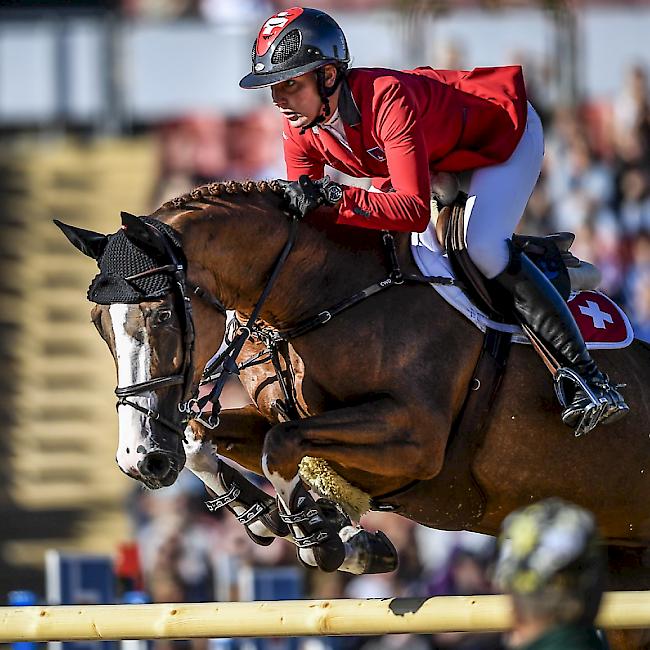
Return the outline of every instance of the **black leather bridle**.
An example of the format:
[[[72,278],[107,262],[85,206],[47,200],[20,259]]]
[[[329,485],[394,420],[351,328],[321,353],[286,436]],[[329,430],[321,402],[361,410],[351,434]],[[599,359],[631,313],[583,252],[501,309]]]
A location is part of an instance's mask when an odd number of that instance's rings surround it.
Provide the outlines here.
[[[170,263],[124,278],[128,282],[156,274],[166,274],[171,276],[174,282],[172,290],[183,307],[183,320],[182,325],[184,344],[183,361],[181,371],[176,374],[160,377],[123,387],[116,387],[117,406],[128,406],[144,414],[147,418],[158,422],[185,442],[184,429],[161,415],[158,411],[146,408],[129,398],[172,386],[183,385],[183,391],[181,402],[184,403],[193,396],[188,394],[192,389],[192,379],[194,367],[193,358],[195,335],[190,293],[196,295],[225,316],[226,309],[222,302],[205,289],[188,281],[185,268],[177,255],[166,234],[157,230],[152,224],[145,224],[152,230],[155,237],[164,244]]]
[[[224,351],[211,361],[205,369],[200,383],[214,382],[214,386],[208,395],[197,399],[192,389],[193,357],[195,334],[191,305],[190,294],[196,295],[223,315],[227,313],[225,305],[208,291],[188,281],[185,268],[176,255],[167,235],[156,230],[153,225],[147,224],[164,243],[170,263],[124,278],[130,281],[158,273],[165,273],[172,276],[177,295],[183,306],[184,355],[181,373],[157,378],[129,386],[116,388],[117,406],[126,405],[139,411],[148,418],[156,421],[184,440],[184,430],[162,416],[156,411],[148,409],[127,398],[176,385],[183,385],[183,394],[177,410],[186,415],[185,421],[195,419],[208,428],[215,428],[219,422],[218,416],[210,415],[206,420],[203,410],[209,402],[217,406],[217,415],[220,409],[219,398],[229,376],[239,374],[240,368],[237,364],[237,359],[245,343],[254,332],[259,332],[257,322],[262,308],[295,242],[298,222],[295,216],[289,215],[290,225],[288,238],[275,262],[268,280],[245,325],[240,325],[237,332]],[[390,270],[387,277],[341,301],[328,309],[302,321],[290,329],[276,333],[275,340],[287,342],[325,324],[337,315],[369,297],[390,287],[409,282],[432,284],[456,284],[455,280],[445,277],[403,274],[400,268],[392,235],[385,230],[382,236]],[[274,345],[269,351],[282,388],[288,403],[290,390],[282,376],[277,355],[278,346]],[[295,416],[293,407],[289,412],[289,416]],[[253,359],[243,365],[254,365]]]

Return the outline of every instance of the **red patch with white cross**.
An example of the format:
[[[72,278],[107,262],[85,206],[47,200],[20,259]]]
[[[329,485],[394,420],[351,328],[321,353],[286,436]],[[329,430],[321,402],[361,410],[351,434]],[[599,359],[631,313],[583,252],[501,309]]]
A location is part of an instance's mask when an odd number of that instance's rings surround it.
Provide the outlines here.
[[[279,12],[267,20],[263,25],[259,32],[256,44],[256,52],[258,56],[264,56],[277,36],[285,27],[303,13],[303,7],[294,7],[289,9]]]
[[[632,327],[625,313],[607,296],[597,291],[582,291],[569,297],[568,305],[579,327],[585,341],[590,349],[599,348],[617,348],[624,347],[630,344],[634,336]]]

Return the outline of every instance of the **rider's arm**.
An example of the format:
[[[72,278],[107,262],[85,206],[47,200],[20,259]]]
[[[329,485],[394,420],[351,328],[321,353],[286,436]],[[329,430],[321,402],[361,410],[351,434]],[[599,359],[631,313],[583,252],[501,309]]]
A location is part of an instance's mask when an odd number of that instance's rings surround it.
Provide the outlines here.
[[[323,177],[324,173],[324,161],[317,151],[311,151],[305,148],[304,144],[291,137],[290,127],[285,125],[283,133],[284,157],[287,170],[287,179],[291,181],[297,180],[301,175],[305,174],[312,179],[319,179]]]
[[[424,231],[430,221],[430,188],[428,158],[425,139],[417,120],[416,112],[408,90],[403,87],[397,79],[391,79],[386,88],[379,92],[373,104],[377,134],[383,145],[392,186],[394,191],[389,193],[376,193],[353,187],[346,188],[339,206],[339,214],[337,222],[361,227],[405,231]]]

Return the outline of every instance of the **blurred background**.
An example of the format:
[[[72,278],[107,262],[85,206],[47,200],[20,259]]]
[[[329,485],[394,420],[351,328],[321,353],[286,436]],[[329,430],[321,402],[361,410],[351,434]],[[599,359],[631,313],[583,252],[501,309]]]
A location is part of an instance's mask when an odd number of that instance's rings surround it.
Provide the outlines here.
[[[114,371],[108,352],[90,324],[85,291],[95,271],[94,263],[75,252],[50,221],[54,217],[88,228],[113,233],[121,210],[143,215],[196,184],[219,179],[255,179],[284,177],[279,118],[270,105],[268,91],[241,91],[237,81],[249,70],[251,45],[264,18],[287,5],[269,0],[0,0],[0,404],[0,602],[10,590],[29,589],[45,597],[44,558],[47,549],[108,556],[115,576],[115,599],[127,590],[144,589],[154,601],[231,599],[253,593],[245,585],[248,568],[288,566],[297,594],[316,598],[480,593],[488,591],[493,540],[472,534],[434,532],[388,514],[369,514],[365,525],[385,530],[400,551],[401,567],[394,575],[367,577],[319,574],[298,569],[291,545],[278,540],[268,549],[255,547],[229,513],[209,514],[203,506],[203,488],[188,474],[173,488],[148,493],[120,473],[114,462],[117,423],[113,400]],[[650,1],[457,1],[321,0],[309,4],[330,12],[347,34],[355,66],[467,68],[522,63],[529,93],[546,126],[546,159],[542,177],[530,201],[521,230],[534,235],[568,229],[578,234],[574,252],[603,269],[603,288],[623,305],[641,339],[650,337],[650,46]],[[339,648],[498,648],[498,638],[445,635],[440,637],[340,640]]]

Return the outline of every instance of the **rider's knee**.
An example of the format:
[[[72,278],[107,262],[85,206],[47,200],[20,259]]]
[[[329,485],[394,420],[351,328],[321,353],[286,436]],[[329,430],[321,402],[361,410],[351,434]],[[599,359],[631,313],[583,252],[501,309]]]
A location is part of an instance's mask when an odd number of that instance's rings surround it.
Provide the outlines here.
[[[509,249],[506,240],[493,241],[482,239],[474,241],[467,240],[467,251],[469,256],[472,261],[485,277],[490,278],[495,277],[505,269],[509,260]]]

